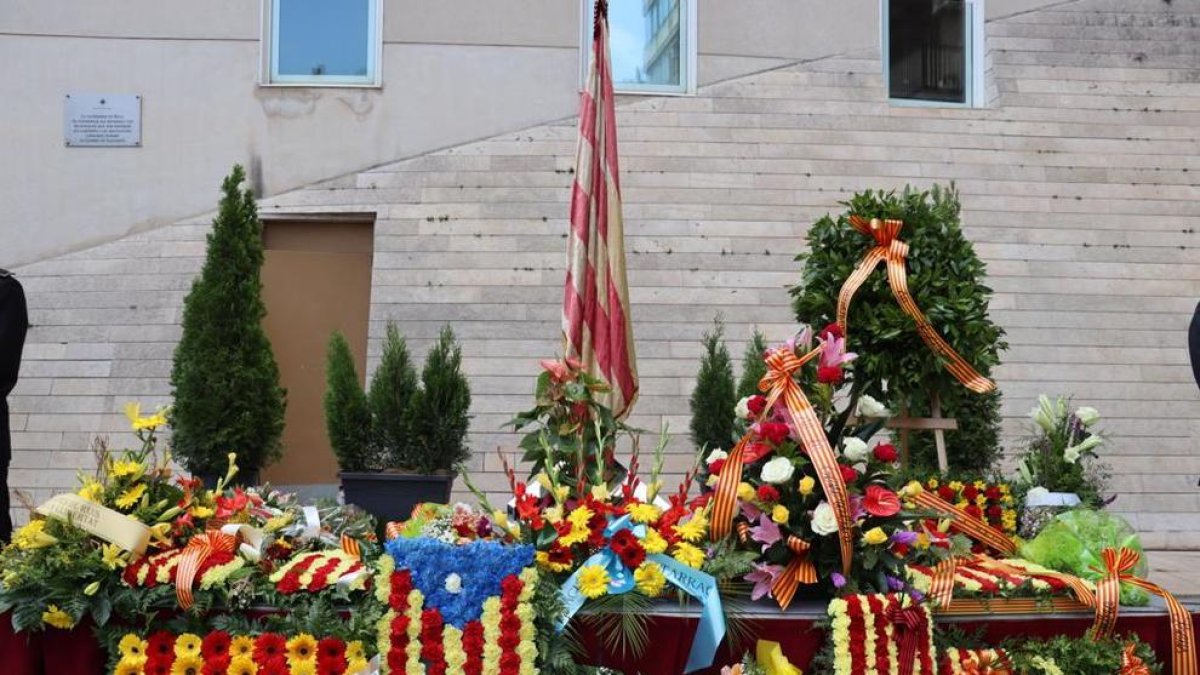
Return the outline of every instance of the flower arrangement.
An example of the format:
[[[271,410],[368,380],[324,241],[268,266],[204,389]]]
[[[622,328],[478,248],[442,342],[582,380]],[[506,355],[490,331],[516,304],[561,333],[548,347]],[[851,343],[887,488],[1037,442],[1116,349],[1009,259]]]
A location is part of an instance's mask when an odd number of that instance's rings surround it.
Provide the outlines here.
[[[537,632],[532,601],[538,581],[532,547],[479,541],[457,546],[430,539],[400,539],[390,541],[378,564],[376,598],[388,608],[378,623],[378,645],[383,673],[431,674],[462,673],[469,675],[531,675],[537,672]]]
[[[263,675],[267,674],[292,675],[366,675],[372,671],[364,644],[360,641],[347,642],[335,636],[329,636],[319,639],[307,633],[288,635],[267,632],[258,635],[232,634],[223,630],[213,630],[202,636],[195,633],[174,634],[166,631],[155,632],[147,637],[129,632],[119,639],[111,675]]]
[[[977,649],[950,647],[940,651],[938,662],[938,675],[984,675],[988,673],[1005,673],[1009,672],[1010,661],[1003,649]]]
[[[831,621],[829,630],[833,653],[833,672],[837,675],[896,675],[900,674],[935,675],[932,625],[927,610],[904,594],[852,594],[831,600],[827,610]]]
[[[467,504],[457,503],[450,505],[424,503],[416,506],[413,511],[412,517],[397,530],[398,536],[409,538],[426,537],[449,543],[464,543],[471,540],[492,538],[494,531],[494,525],[490,518]]]
[[[277,569],[269,578],[278,592],[287,595],[300,592],[316,593],[338,584],[349,590],[361,590],[365,588],[370,578],[366,568],[358,556],[345,551],[331,550],[323,551],[304,552],[295,556],[288,562]]]
[[[1062,575],[1050,569],[1029,561],[1013,558],[999,561],[983,556],[959,562],[955,568],[954,597],[1045,597],[1068,594],[1071,588]],[[908,568],[913,585],[923,593],[928,593],[932,584],[934,570],[926,566],[911,563]],[[1088,588],[1094,590],[1094,584],[1082,581]]]
[[[1103,495],[1108,477],[1107,467],[1097,462],[1097,450],[1103,443],[1103,438],[1092,430],[1101,417],[1095,408],[1084,406],[1071,411],[1069,399],[1063,397],[1049,398],[1043,394],[1030,414],[1036,426],[1035,435],[1017,469],[1027,505],[1041,505],[1046,502],[1047,493],[1074,493],[1085,507],[1102,507],[1107,503]],[[1063,506],[1074,506],[1072,502]]]
[[[1008,483],[980,480],[967,481],[957,480],[944,481],[934,476],[925,481],[924,487],[945,501],[962,509],[970,516],[980,520],[1010,538],[1016,537],[1018,514],[1012,490]],[[984,551],[982,544],[977,542],[973,544],[973,552],[980,553]]]

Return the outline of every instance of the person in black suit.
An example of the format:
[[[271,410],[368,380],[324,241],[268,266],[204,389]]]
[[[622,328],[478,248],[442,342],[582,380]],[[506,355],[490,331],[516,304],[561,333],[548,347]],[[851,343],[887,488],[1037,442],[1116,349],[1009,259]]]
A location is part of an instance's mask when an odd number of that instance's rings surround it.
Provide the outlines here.
[[[8,470],[11,458],[11,438],[7,396],[16,385],[26,333],[29,325],[25,295],[22,286],[10,272],[0,269],[0,544],[10,541],[12,528],[8,487]]]
[[[1194,376],[1198,386],[1200,386],[1200,303],[1198,303],[1192,320],[1189,329],[1189,334],[1188,338],[1190,358]]]

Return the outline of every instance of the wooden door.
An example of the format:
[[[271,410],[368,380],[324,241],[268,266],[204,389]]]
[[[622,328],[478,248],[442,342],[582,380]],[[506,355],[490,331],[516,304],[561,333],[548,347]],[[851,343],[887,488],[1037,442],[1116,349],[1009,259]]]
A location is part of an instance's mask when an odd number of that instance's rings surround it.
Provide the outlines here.
[[[263,297],[268,312],[263,323],[273,346],[287,398],[282,460],[264,469],[262,479],[276,485],[298,486],[336,483],[338,467],[328,439],[322,402],[326,386],[325,365],[327,344],[332,332],[340,329],[351,346],[360,380],[365,377],[373,244],[373,220],[314,219],[264,220],[265,263],[263,269]]]

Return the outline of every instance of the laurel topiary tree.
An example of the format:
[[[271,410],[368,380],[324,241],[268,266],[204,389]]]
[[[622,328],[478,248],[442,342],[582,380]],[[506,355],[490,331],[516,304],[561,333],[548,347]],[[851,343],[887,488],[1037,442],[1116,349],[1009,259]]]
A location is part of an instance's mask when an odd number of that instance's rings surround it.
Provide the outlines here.
[[[333,451],[342,471],[365,471],[379,468],[374,456],[372,445],[372,413],[358,376],[350,346],[340,331],[334,331],[328,344],[326,373],[327,387],[323,400],[327,431]]]
[[[735,410],[737,401],[732,363],[729,353],[724,343],[724,327],[719,315],[714,321],[714,330],[703,335],[704,352],[690,403],[692,416],[690,427],[692,441],[698,448],[715,449],[729,449],[734,439]]]
[[[237,452],[242,477],[252,480],[259,469],[279,458],[286,402],[272,348],[261,322],[265,315],[260,274],[264,259],[261,225],[252,191],[240,188],[246,177],[241,166],[235,166],[222,184],[223,195],[209,236],[205,263],[184,303],[181,339],[176,349],[171,377],[173,408],[170,419],[173,430],[172,444],[175,455],[194,473],[211,475],[225,470],[228,452]]]
[[[999,353],[1007,347],[1003,330],[988,318],[988,305],[993,291],[983,283],[987,269],[960,228],[960,203],[955,189],[935,186],[927,192],[908,187],[902,192],[865,191],[844,202],[848,210],[835,218],[826,215],[807,231],[808,252],[797,257],[804,265],[801,282],[792,289],[794,311],[801,322],[819,327],[836,320],[837,298],[843,283],[874,244],[873,240],[849,226],[851,213],[864,218],[898,219],[904,222],[899,238],[910,246],[906,263],[908,288],[922,312],[952,348],[985,377],[999,362]],[[976,395],[964,389],[944,367],[941,359],[920,339],[914,320],[901,310],[881,266],[867,280],[853,297],[848,316],[848,348],[860,355],[854,365],[855,393],[866,393],[887,402],[893,410],[927,411],[934,396],[941,397],[944,416],[958,415],[962,425],[984,424],[988,431],[975,430],[969,443],[956,443],[948,453],[950,468],[981,467],[983,458],[995,458],[999,453],[998,397],[967,401]]]
[[[764,358],[767,348],[767,343],[761,332],[755,330],[744,351],[742,363],[742,375],[738,382],[736,397],[738,400],[761,393],[758,387],[760,381],[767,373],[767,367]]]

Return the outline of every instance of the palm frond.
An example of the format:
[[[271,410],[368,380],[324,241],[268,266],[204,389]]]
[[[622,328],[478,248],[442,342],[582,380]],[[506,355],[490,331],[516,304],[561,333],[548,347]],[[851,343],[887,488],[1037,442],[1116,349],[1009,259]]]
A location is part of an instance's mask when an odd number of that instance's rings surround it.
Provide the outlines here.
[[[649,643],[649,619],[648,615],[654,604],[653,600],[636,593],[605,596],[594,601],[586,614],[582,614],[581,618],[595,633],[600,639],[602,646],[607,652],[618,654],[623,657],[637,658],[644,654]]]

